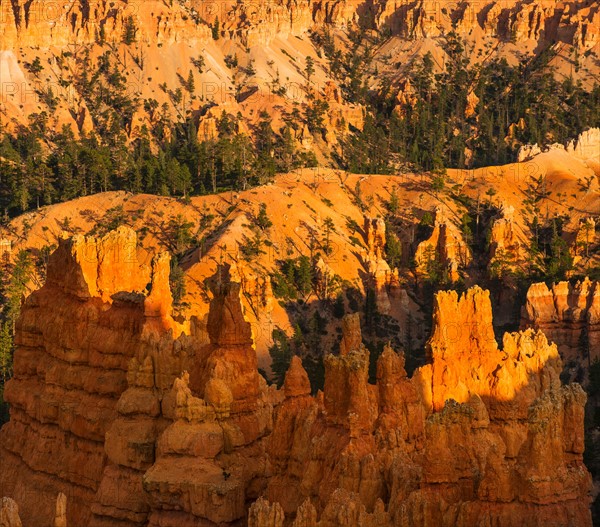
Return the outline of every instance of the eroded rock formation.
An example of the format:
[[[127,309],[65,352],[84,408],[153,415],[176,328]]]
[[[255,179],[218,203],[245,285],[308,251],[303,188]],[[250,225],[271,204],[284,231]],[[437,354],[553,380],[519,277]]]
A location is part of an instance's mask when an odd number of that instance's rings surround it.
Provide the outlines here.
[[[371,289],[374,294],[378,310],[382,313],[388,314],[391,307],[390,290],[396,286],[397,280],[397,274],[394,273],[385,259],[386,233],[386,228],[385,221],[381,218],[371,218],[365,215],[364,222],[365,239],[367,246],[367,253],[365,257],[365,269],[367,273],[366,287]]]
[[[526,304],[522,311],[522,327],[532,327],[543,331],[550,339],[556,343],[564,362],[570,365],[578,365],[587,366],[596,359],[600,357],[600,283],[586,279],[577,283],[561,282],[554,284],[550,288],[544,283],[533,284],[528,290]]]
[[[489,241],[490,251],[490,256],[489,269],[493,276],[501,276],[508,270],[514,271],[526,259],[527,237],[520,226],[514,221],[514,207],[507,205],[503,205],[497,218],[493,220],[491,228]]]
[[[489,294],[476,288],[459,298],[454,292],[437,294],[433,334],[429,344],[432,362],[407,378],[402,356],[387,348],[378,360],[376,386],[367,383],[368,354],[360,344],[354,318],[347,322],[339,356],[326,359],[326,384],[323,398],[297,400],[287,397],[277,411],[273,436],[283,438],[284,447],[273,441],[270,453],[275,473],[268,486],[269,501],[280,503],[288,517],[303,518],[306,498],[321,512],[318,523],[313,516],[310,525],[335,525],[344,518],[343,525],[482,525],[488,523],[534,525],[591,525],[589,513],[576,496],[586,502],[590,479],[582,465],[584,392],[578,385],[560,387],[560,359],[555,345],[549,344],[543,334],[530,331],[504,335],[504,350],[499,349],[493,336]]]
[[[96,260],[84,261],[82,238],[63,242],[50,261],[48,283],[26,301],[18,329],[15,377],[7,386],[6,396],[11,405],[11,422],[0,431],[1,493],[18,502],[24,525],[100,527],[187,527],[229,525],[319,527],[525,525],[591,527],[588,493],[592,479],[582,463],[584,391],[577,385],[562,386],[559,377],[562,366],[557,348],[538,330],[505,335],[501,349],[494,338],[489,294],[476,287],[459,297],[455,291],[436,294],[433,331],[428,344],[430,362],[408,378],[403,356],[387,346],[376,362],[376,384],[369,383],[370,352],[362,343],[359,315],[345,318],[339,354],[325,356],[325,390],[312,397],[308,377],[298,357],[292,360],[281,391],[267,385],[259,374],[250,331],[240,304],[240,284],[232,281],[230,267],[222,266],[208,282],[212,297],[207,321],[208,343],[191,322],[185,333],[172,319],[164,256],[155,257],[152,270],[128,261],[125,275],[119,275],[118,252],[135,238],[126,228],[99,240],[86,239]]]
[[[288,518],[295,518],[299,525],[330,526],[415,525],[456,526],[496,524],[505,525],[592,525],[586,502],[591,478],[582,464],[584,391],[577,385],[561,386],[559,378],[561,363],[556,346],[548,343],[544,335],[533,331],[505,335],[501,350],[493,337],[491,306],[488,293],[476,288],[459,298],[455,292],[437,294],[433,333],[429,343],[431,363],[407,378],[403,357],[387,347],[378,360],[376,386],[367,382],[368,353],[360,342],[356,317],[345,320],[340,356],[326,358],[326,384],[323,396],[288,397],[277,410],[270,453],[274,473],[266,491],[270,502],[280,504]],[[307,499],[318,513],[306,521]],[[295,361],[289,373],[297,378],[300,366]],[[260,510],[273,513],[268,504],[261,502]]]
[[[262,96],[271,93],[272,73],[288,71],[282,97],[276,99],[289,110],[299,94],[296,84],[303,83],[301,71],[279,51],[298,44],[295,38],[308,41],[310,32],[325,29],[333,33],[343,33],[354,27],[370,28],[394,35],[400,44],[392,46],[391,63],[405,63],[423,45],[432,50],[438,64],[444,64],[445,38],[452,31],[478,49],[475,53],[491,50],[517,58],[521,55],[530,56],[548,48],[556,49],[562,73],[593,80],[597,70],[595,57],[600,47],[600,12],[593,1],[572,2],[503,0],[484,2],[473,0],[444,5],[435,0],[417,0],[408,2],[345,0],[313,0],[289,1],[277,0],[204,2],[199,0],[169,2],[150,0],[140,3],[123,0],[73,0],[61,5],[40,0],[8,0],[0,3],[0,65],[4,87],[1,108],[7,117],[7,125],[14,118],[25,125],[28,116],[46,109],[58,130],[67,123],[76,135],[92,131],[98,124],[98,116],[84,86],[85,69],[100,67],[99,57],[116,50],[130,58],[117,66],[127,80],[129,94],[167,104],[174,116],[177,109],[160,85],[174,90],[181,86],[177,76],[192,75],[203,93],[198,101],[190,101],[190,110],[204,116],[196,125],[201,138],[214,137],[216,118],[224,111],[231,115],[243,114],[244,127],[253,128],[252,113],[232,95],[237,83],[225,63],[225,56],[248,54],[247,61],[256,60],[257,72],[247,87],[252,110],[256,110]],[[340,87],[318,66],[319,95],[330,103],[325,118],[324,138],[329,145],[337,145],[342,127],[362,127],[363,109],[339,97]],[[136,130],[153,126],[156,112],[138,108],[125,129],[131,140]],[[306,148],[315,143],[314,135],[305,128],[296,132],[294,139]],[[262,50],[255,54],[255,48],[266,48],[277,67],[265,68]],[[467,115],[472,113],[477,103],[473,92],[469,95]],[[317,56],[317,49],[308,47],[300,52],[302,56]],[[218,107],[210,111],[200,100],[216,103]],[[568,58],[576,55],[578,68],[572,69]],[[42,71],[29,66],[39,58]],[[410,97],[410,91],[401,90],[399,98]],[[51,90],[52,99],[39,95]]]
[[[564,150],[573,156],[584,161],[600,163],[600,128],[590,128],[580,134],[577,138],[570,141],[565,145],[556,143],[547,147],[546,150],[558,149],[559,150]],[[542,149],[536,144],[534,145],[525,145],[521,147],[518,153],[518,161],[521,162],[532,158],[541,153]],[[600,17],[600,11],[596,14]]]
[[[2,3],[2,19],[5,26],[4,49],[8,49],[18,39],[22,42],[34,42],[36,38],[49,38],[52,44],[92,41],[99,38],[101,28],[105,36],[121,35],[128,17],[133,17],[138,24],[137,39],[144,40],[150,37],[174,41],[203,36],[208,40],[211,36],[210,28],[218,17],[221,36],[232,39],[240,39],[246,47],[267,43],[276,36],[297,35],[316,25],[328,24],[341,29],[354,22],[373,23],[379,27],[388,27],[405,38],[413,39],[438,36],[452,27],[465,34],[475,30],[488,37],[519,41],[559,41],[573,44],[582,53],[594,47],[599,42],[598,21],[599,12],[590,1],[566,5],[559,2],[544,2],[523,3],[516,0],[495,1],[485,5],[471,0],[442,9],[434,0],[421,0],[410,3],[380,1],[358,7],[361,3],[356,0],[316,2],[311,0],[289,3],[283,1],[248,3],[229,1],[207,5],[194,0],[180,5],[152,2],[143,10],[127,2],[111,2],[102,0],[89,4],[77,1],[62,9],[39,1]]]
[[[460,230],[449,216],[449,211],[445,208],[439,207],[435,213],[435,221],[433,231],[430,237],[419,244],[415,254],[415,260],[417,264],[417,268],[420,273],[426,274],[433,261],[445,273],[450,281],[457,281],[460,277],[460,272],[471,262],[472,256],[471,251]]]
[[[18,506],[16,502],[10,498],[4,497],[2,499],[0,511],[0,527],[23,527],[19,516],[19,511]]]
[[[90,519],[90,511],[105,463],[104,443],[107,430],[117,415],[116,406],[120,396],[127,386],[128,365],[132,357],[146,346],[152,346],[155,335],[175,331],[175,324],[168,314],[171,294],[159,300],[158,292],[166,288],[159,282],[166,279],[160,265],[168,265],[168,257],[158,256],[152,269],[139,264],[136,254],[136,237],[133,231],[122,228],[100,239],[78,237],[62,241],[50,258],[46,285],[28,298],[18,324],[15,341],[14,377],[5,387],[5,400],[11,404],[11,420],[0,432],[1,465],[0,486],[2,494],[14,497],[20,505],[22,519],[26,525],[49,525],[54,518],[56,495],[61,492],[70,497],[69,514],[72,525],[87,525]],[[146,314],[145,300],[161,303],[165,308]]]

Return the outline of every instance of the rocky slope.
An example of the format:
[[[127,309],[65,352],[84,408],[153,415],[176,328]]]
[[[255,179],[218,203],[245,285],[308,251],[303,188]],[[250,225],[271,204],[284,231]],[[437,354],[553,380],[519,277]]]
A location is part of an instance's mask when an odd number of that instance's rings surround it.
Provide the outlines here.
[[[577,385],[560,386],[561,361],[557,349],[542,333],[531,330],[504,335],[502,350],[494,339],[489,293],[475,287],[460,297],[453,291],[436,295],[428,364],[407,377],[403,356],[388,347],[377,360],[377,383],[368,383],[369,351],[363,346],[359,315],[346,317],[338,353],[325,356],[325,390],[313,398],[308,378],[299,359],[293,359],[281,391],[268,386],[259,374],[250,329],[240,303],[240,285],[231,280],[232,268],[222,265],[207,283],[211,299],[206,326],[194,318],[186,328],[172,319],[166,255],[155,256],[151,267],[140,265],[135,254],[135,234],[126,228],[97,239],[79,237],[63,241],[50,259],[47,284],[28,298],[17,331],[14,379],[6,387],[6,398],[11,404],[11,420],[0,432],[0,464],[0,493],[17,501],[23,525],[49,526],[64,519],[64,493],[68,525],[113,526],[283,525],[284,517],[298,526],[444,525],[591,525],[588,495],[591,479],[582,461],[584,391]],[[5,502],[7,514],[17,512],[11,502]]]
[[[375,85],[383,72],[397,77],[396,64],[410,63],[416,57],[432,50],[438,68],[442,68],[446,58],[442,37],[452,31],[465,38],[472,50],[473,62],[491,55],[503,56],[514,62],[518,56],[534,54],[551,45],[556,53],[553,63],[563,75],[573,74],[587,82],[597,77],[600,40],[600,12],[594,0],[526,2],[519,0],[481,2],[473,0],[445,5],[433,0],[421,0],[413,2],[306,1],[296,2],[205,2],[186,0],[174,2],[76,1],[60,6],[40,1],[2,1],[0,21],[0,64],[3,80],[1,111],[7,123],[27,123],[27,115],[49,110],[56,130],[66,123],[77,133],[93,130],[95,122],[80,81],[85,69],[97,66],[106,52],[118,62],[130,96],[167,105],[173,117],[187,113],[205,116],[198,127],[204,135],[214,129],[214,118],[224,110],[235,116],[240,111],[248,123],[254,123],[260,109],[268,109],[281,118],[280,105],[290,110],[294,102],[305,101],[304,60],[309,55],[317,64],[313,80],[316,93],[329,100],[331,106],[328,141],[335,143],[341,120],[360,126],[361,110],[331,94],[338,90],[327,72],[326,62],[309,39],[309,32],[326,27],[345,41],[350,27],[376,28],[390,36],[376,51],[377,73],[369,81]],[[167,95],[180,87],[191,71],[198,91],[180,106]],[[225,57],[237,55],[244,67],[252,63],[255,73],[243,79],[225,64]],[[152,124],[152,113],[139,109],[127,134],[132,140],[144,124]],[[304,130],[297,139],[307,145],[313,140]],[[244,99],[232,95],[240,85],[246,86]],[[41,70],[32,70],[31,63],[39,57]],[[50,90],[58,105],[48,105]],[[284,90],[272,90],[276,78]],[[204,67],[194,66],[201,57]]]
[[[430,261],[453,278],[457,276],[468,286],[481,282],[481,272],[503,277],[507,271],[528,273],[533,217],[524,203],[536,182],[542,180],[549,195],[538,203],[538,218],[569,217],[563,224],[562,238],[575,259],[574,274],[585,275],[600,263],[600,237],[591,226],[600,207],[598,175],[600,171],[600,143],[582,138],[577,143],[586,146],[585,160],[557,147],[516,164],[472,170],[448,170],[446,191],[433,191],[431,178],[420,173],[385,176],[356,175],[328,169],[300,170],[277,176],[273,184],[241,192],[193,197],[186,201],[163,197],[116,192],[99,194],[35,210],[14,220],[0,232],[0,238],[12,247],[13,257],[24,248],[40,259],[55,248],[63,232],[70,234],[101,234],[116,223],[128,226],[139,233],[138,261],[150,267],[153,254],[167,250],[178,253],[185,275],[186,295],[177,313],[188,320],[194,316],[205,325],[208,311],[208,291],[203,281],[216,272],[218,261],[232,262],[232,273],[241,284],[242,299],[256,345],[260,368],[269,369],[273,329],[280,328],[290,335],[297,320],[273,290],[272,275],[285,261],[319,252],[317,292],[308,297],[311,303],[336,299],[343,281],[365,294],[371,288],[375,293],[378,310],[399,322],[399,345],[409,348],[407,328],[412,327],[413,347],[422,347],[430,329],[410,293],[415,283],[427,278]],[[256,234],[256,216],[263,203],[273,225],[259,234],[264,242],[258,255],[246,259],[242,250]],[[499,302],[495,318],[503,324],[519,325],[522,299],[513,294]],[[385,253],[390,236],[398,241],[399,253],[394,263]],[[182,244],[177,237],[177,226],[189,223],[190,242]],[[396,193],[399,208],[392,214],[388,211],[391,194]],[[420,233],[426,215],[433,219],[428,231]],[[472,232],[468,238],[463,224],[465,216],[470,219]],[[333,348],[336,338],[327,338],[327,352]],[[328,334],[334,335],[339,324],[331,322]],[[325,224],[330,220],[334,224],[327,238]],[[491,187],[497,192],[492,197],[485,194]],[[363,197],[357,201],[357,188]],[[328,238],[329,251],[323,250]],[[387,214],[387,227],[382,217]],[[410,269],[414,264],[416,277]]]

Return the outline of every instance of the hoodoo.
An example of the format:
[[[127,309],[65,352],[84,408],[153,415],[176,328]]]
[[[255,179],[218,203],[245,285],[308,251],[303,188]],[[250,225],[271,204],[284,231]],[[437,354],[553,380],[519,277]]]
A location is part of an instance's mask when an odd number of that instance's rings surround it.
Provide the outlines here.
[[[582,461],[585,393],[577,384],[562,386],[559,376],[562,366],[556,345],[534,330],[505,334],[500,348],[494,337],[489,293],[476,287],[459,296],[455,291],[436,294],[428,364],[407,375],[402,354],[387,346],[377,360],[375,385],[369,382],[369,350],[363,345],[358,315],[345,318],[339,352],[325,357],[325,390],[312,397],[309,379],[299,358],[293,357],[281,391],[268,386],[259,374],[249,326],[240,304],[239,285],[232,281],[226,264],[208,282],[212,295],[207,322],[208,343],[193,327],[189,335],[176,330],[169,313],[170,295],[159,258],[150,270],[136,263],[133,234],[125,228],[99,239],[64,240],[51,258],[47,284],[28,298],[19,324],[14,379],[7,385],[6,396],[11,405],[11,420],[0,433],[1,491],[6,497],[2,514],[25,525],[128,526],[248,525],[270,527],[286,524],[320,526],[338,525],[342,517],[347,526],[430,526],[515,525],[591,526],[588,494],[592,480]],[[131,261],[118,257],[129,246]]]

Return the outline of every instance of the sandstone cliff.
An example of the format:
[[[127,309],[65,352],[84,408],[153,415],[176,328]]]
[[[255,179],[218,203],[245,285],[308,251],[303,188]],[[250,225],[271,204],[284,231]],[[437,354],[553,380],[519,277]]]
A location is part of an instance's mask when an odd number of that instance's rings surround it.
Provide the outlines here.
[[[6,398],[11,404],[11,420],[0,432],[1,494],[17,501],[23,525],[45,527],[59,522],[77,526],[168,527],[245,524],[264,527],[291,522],[296,526],[471,526],[476,525],[591,526],[588,495],[591,479],[582,461],[584,391],[577,385],[562,386],[559,377],[562,366],[557,348],[539,330],[505,334],[501,349],[494,338],[489,294],[476,287],[459,297],[455,292],[439,292],[435,298],[433,329],[428,345],[430,362],[408,378],[403,355],[387,347],[376,361],[376,385],[369,382],[370,353],[362,343],[359,315],[344,318],[339,354],[325,356],[325,390],[312,397],[308,377],[298,357],[293,359],[281,390],[269,387],[258,373],[251,332],[240,303],[240,285],[232,280],[230,266],[221,266],[207,282],[211,295],[206,335],[194,320],[184,328],[172,319],[166,255],[154,258],[152,269],[138,265],[134,234],[126,228],[100,239],[78,238],[63,242],[51,258],[47,284],[26,301],[18,329],[14,379],[7,385]],[[17,509],[6,501],[13,522]]]
[[[239,111],[250,125],[256,120],[256,109],[267,106],[273,112],[280,103],[289,110],[298,98],[303,101],[305,81],[295,55],[316,59],[315,90],[330,103],[325,138],[329,144],[337,143],[338,132],[349,124],[361,127],[362,109],[330,95],[341,88],[328,73],[320,53],[309,41],[310,32],[324,29],[345,37],[349,28],[358,26],[390,33],[392,43],[376,53],[381,64],[410,62],[416,54],[431,50],[442,65],[445,53],[443,37],[453,30],[474,49],[473,56],[490,51],[516,59],[549,47],[557,54],[553,63],[562,73],[593,81],[598,68],[595,57],[600,49],[600,12],[594,1],[571,2],[503,0],[484,2],[472,0],[444,6],[435,0],[409,2],[341,0],[265,1],[251,2],[186,0],[178,2],[142,1],[75,0],[61,6],[39,0],[13,0],[0,3],[0,67],[5,87],[0,108],[10,126],[12,119],[25,124],[29,115],[46,110],[57,130],[67,123],[77,133],[88,133],[96,126],[93,106],[80,79],[86,68],[98,66],[102,54],[118,55],[119,69],[125,77],[129,95],[166,104],[172,117],[182,111],[167,94],[181,87],[178,77],[186,78],[190,70],[199,89],[199,97],[190,97],[187,110],[207,115],[198,128],[201,134],[210,134],[222,109],[235,116]],[[245,64],[255,61],[256,74],[247,80],[254,93],[245,105],[232,95],[239,81],[224,60],[227,55],[243,57]],[[138,109],[127,131],[131,138],[144,126],[152,125],[152,113]],[[280,73],[285,82],[284,96],[275,96],[270,86]],[[312,134],[300,130],[295,139],[306,147],[315,143]],[[29,66],[38,57],[42,70],[34,74]],[[206,67],[189,69],[201,57]],[[210,101],[219,108],[210,110],[202,101]],[[48,92],[58,103],[48,105]],[[92,61],[87,66],[82,62],[84,55]],[[391,49],[392,61],[385,59]],[[471,94],[469,105],[476,104]],[[573,70],[572,61],[580,66]]]
[[[561,282],[554,284],[550,288],[544,283],[533,284],[528,290],[526,304],[522,311],[521,327],[532,327],[543,331],[550,339],[556,343],[564,362],[573,367],[580,365],[586,367],[600,357],[600,283],[586,279],[577,283]]]

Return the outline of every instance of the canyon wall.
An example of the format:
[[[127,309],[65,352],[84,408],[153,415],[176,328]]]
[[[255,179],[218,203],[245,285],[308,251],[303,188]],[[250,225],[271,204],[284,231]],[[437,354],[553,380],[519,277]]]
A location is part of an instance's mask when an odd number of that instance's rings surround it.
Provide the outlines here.
[[[240,287],[225,264],[207,282],[212,298],[207,319],[182,325],[172,320],[167,255],[155,256],[151,269],[138,265],[134,231],[123,229],[99,239],[78,237],[63,241],[50,260],[47,284],[27,299],[18,327],[14,377],[5,388],[11,407],[11,420],[0,432],[0,494],[16,501],[23,526],[46,527],[60,522],[79,527],[192,527],[216,525],[301,526],[469,526],[477,525],[590,527],[589,496],[591,478],[582,461],[585,394],[577,384],[562,386],[559,377],[562,367],[557,347],[541,332],[532,329],[504,335],[501,349],[494,337],[489,293],[476,287],[461,296],[452,291],[436,294],[432,334],[427,347],[430,362],[408,378],[403,355],[387,347],[377,359],[375,385],[369,382],[370,353],[362,343],[360,315],[346,316],[338,354],[325,356],[325,389],[314,397],[300,359],[293,357],[282,388],[269,387],[259,374],[250,330],[240,303]],[[18,510],[6,501],[11,517]],[[376,230],[370,248],[376,249]]]
[[[5,398],[11,407],[11,420],[0,432],[1,465],[0,486],[3,495],[13,496],[20,505],[22,518],[26,525],[48,525],[53,518],[57,493],[62,491],[69,499],[69,517],[73,525],[87,525],[90,519],[90,507],[98,487],[106,460],[104,445],[106,431],[117,416],[116,405],[127,384],[130,359],[144,348],[157,346],[158,335],[178,330],[169,313],[171,299],[168,285],[169,255],[157,255],[151,268],[139,265],[136,254],[136,234],[131,230],[122,228],[100,239],[79,237],[62,241],[49,260],[46,285],[28,298],[17,326],[15,342],[14,377],[5,387]],[[148,285],[152,292],[144,293]]]
[[[526,304],[522,311],[521,327],[532,327],[543,331],[550,339],[556,343],[564,362],[589,366],[593,361],[600,358],[600,283],[587,278],[576,283],[562,282],[556,283],[549,287],[544,283],[533,284],[528,290]]]
[[[326,24],[341,28],[355,22],[367,27],[389,28],[407,40],[436,37],[452,29],[468,37],[475,31],[484,36],[511,41],[559,41],[572,44],[582,53],[600,43],[600,11],[594,1],[569,2],[541,1],[527,3],[516,0],[500,0],[481,3],[473,0],[444,6],[433,0],[407,2],[344,0],[321,2],[310,0],[287,2],[281,0],[250,2],[221,1],[205,2],[194,0],[169,4],[156,1],[140,3],[129,1],[112,2],[101,0],[92,2],[74,1],[64,7],[35,0],[31,2],[2,2],[3,37],[0,41],[4,50],[20,45],[37,45],[42,42],[56,46],[95,42],[102,35],[110,40],[119,40],[130,16],[138,23],[140,41],[157,39],[161,42],[183,41],[190,38],[209,41],[212,27],[217,18],[222,37],[241,40],[246,46],[265,44],[277,36],[299,35],[315,25]]]
[[[98,123],[97,102],[89,91],[87,71],[101,69],[107,53],[123,77],[128,97],[166,104],[173,119],[181,110],[168,94],[182,88],[191,73],[198,93],[185,102],[191,111],[206,117],[197,128],[205,138],[214,131],[214,116],[220,116],[223,110],[234,116],[239,112],[246,118],[245,126],[253,124],[265,103],[261,98],[270,98],[269,109],[281,104],[289,110],[292,103],[305,100],[304,57],[311,56],[315,63],[314,91],[330,104],[325,142],[335,145],[345,122],[361,128],[363,109],[345,100],[335,100],[344,92],[329,70],[320,48],[311,41],[311,32],[325,29],[345,39],[350,28],[376,29],[394,38],[375,55],[383,68],[387,64],[409,64],[418,55],[432,50],[438,64],[445,63],[445,37],[453,31],[473,47],[473,55],[503,54],[514,60],[551,47],[560,73],[594,81],[600,44],[600,10],[594,0],[573,2],[503,0],[484,2],[474,0],[445,4],[436,0],[396,1],[329,0],[324,2],[312,0],[207,1],[189,0],[175,2],[120,0],[76,0],[62,4],[37,0],[7,0],[0,3],[0,68],[3,80],[0,110],[8,122],[27,123],[27,116],[46,111],[57,130],[67,123],[76,135],[90,132]],[[147,111],[141,103],[126,130],[130,139],[145,125],[152,128],[156,110]],[[230,61],[239,58],[241,68],[256,72],[243,79],[245,97],[234,94],[241,83]],[[308,129],[299,131],[295,139],[307,149],[316,143]],[[469,94],[469,112],[474,112],[477,104],[476,94]],[[275,93],[274,81],[284,80]],[[572,144],[572,149],[583,152],[582,148]]]

